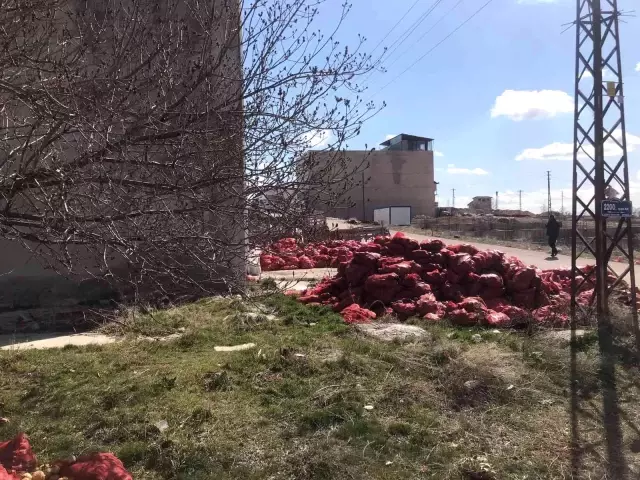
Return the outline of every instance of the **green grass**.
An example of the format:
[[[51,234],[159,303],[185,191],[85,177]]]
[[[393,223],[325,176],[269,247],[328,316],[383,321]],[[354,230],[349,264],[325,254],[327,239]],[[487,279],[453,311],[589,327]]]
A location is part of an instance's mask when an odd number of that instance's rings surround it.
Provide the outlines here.
[[[110,330],[128,334],[123,343],[99,347],[68,348],[52,351],[0,352],[0,416],[10,417],[11,423],[0,426],[0,440],[20,430],[27,432],[41,461],[99,449],[116,451],[137,479],[450,479],[479,478],[514,479],[569,478],[568,350],[522,334],[456,329],[446,326],[422,325],[430,331],[430,338],[413,344],[381,343],[359,335],[335,314],[323,308],[307,308],[293,299],[269,292],[246,301],[238,298],[209,300],[162,312],[130,314]],[[597,406],[598,396],[596,344],[587,338],[578,352],[580,380],[586,399]],[[166,342],[135,341],[135,335],[161,335],[182,332],[182,338]],[[215,352],[213,346],[255,342],[255,349],[229,353]],[[590,434],[583,441],[596,441],[599,422],[596,414],[583,420]],[[633,419],[640,414],[630,390],[624,397],[624,407]],[[598,455],[584,467],[595,475],[601,468]],[[484,339],[479,344],[471,339],[478,331]],[[619,377],[624,381],[632,374],[622,369]],[[160,421],[166,421],[169,429],[160,430]]]

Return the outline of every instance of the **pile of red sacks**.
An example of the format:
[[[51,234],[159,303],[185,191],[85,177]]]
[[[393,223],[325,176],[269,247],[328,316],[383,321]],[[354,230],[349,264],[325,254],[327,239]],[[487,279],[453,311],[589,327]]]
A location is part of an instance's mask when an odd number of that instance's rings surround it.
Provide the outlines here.
[[[48,466],[38,469],[36,458],[25,434],[20,434],[15,438],[5,442],[0,442],[0,480],[20,480],[24,478],[43,479],[59,479],[66,478],[76,480],[132,480],[132,476],[117,457],[111,453],[97,453],[86,455],[80,457],[57,461]]]
[[[571,278],[569,269],[542,270],[524,265],[520,260],[498,251],[481,251],[469,244],[446,246],[441,240],[416,241],[398,233],[392,237],[378,237],[371,243],[347,242],[342,259],[337,262],[338,273],[333,279],[326,278],[314,287],[303,291],[299,300],[307,305],[327,305],[340,312],[347,323],[368,322],[380,315],[392,314],[402,319],[415,316],[435,321],[445,318],[458,325],[484,325],[494,327],[510,327],[527,324],[531,321],[551,326],[567,325],[570,302]],[[335,244],[318,246],[310,245],[303,249],[294,247],[295,243],[287,241],[291,252],[321,251],[324,247],[338,250]],[[582,285],[579,303],[589,304],[594,287],[587,282]],[[594,270],[593,266],[581,269],[585,275]],[[294,262],[292,254],[285,265],[292,266]],[[579,285],[584,277],[577,277]]]
[[[341,263],[351,261],[355,252],[361,251],[365,244],[355,241],[334,240],[321,243],[309,244],[303,247],[298,245],[294,238],[284,238],[266,248],[260,256],[260,263],[262,271],[288,270],[318,268],[336,267]]]

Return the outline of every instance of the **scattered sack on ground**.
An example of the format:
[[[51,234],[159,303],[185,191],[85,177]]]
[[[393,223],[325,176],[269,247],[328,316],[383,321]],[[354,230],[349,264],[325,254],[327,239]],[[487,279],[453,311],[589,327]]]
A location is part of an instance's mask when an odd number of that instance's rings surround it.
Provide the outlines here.
[[[58,479],[67,478],[71,480],[132,480],[132,476],[125,468],[122,462],[113,453],[95,453],[83,456],[77,459],[58,460],[49,465],[38,468],[36,458],[32,450],[28,439],[24,433],[20,433],[14,439],[0,443],[0,480],[20,480],[24,478],[38,480]]]
[[[5,468],[7,472],[29,472],[34,470],[37,462],[34,454],[31,448],[28,438],[22,432],[13,439],[8,441],[0,442],[0,464]]]
[[[132,476],[125,468],[122,462],[113,453],[95,453],[80,457],[74,462],[64,461],[54,462],[54,465],[59,467],[60,476],[71,478],[74,480],[132,480]]]

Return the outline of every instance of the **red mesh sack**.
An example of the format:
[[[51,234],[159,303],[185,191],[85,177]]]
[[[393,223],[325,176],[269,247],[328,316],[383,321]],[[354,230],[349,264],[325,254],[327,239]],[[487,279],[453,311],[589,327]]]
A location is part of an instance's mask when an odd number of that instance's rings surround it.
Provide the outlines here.
[[[535,306],[536,296],[536,292],[535,288],[531,288],[526,290],[513,293],[512,296],[513,303],[518,306],[529,309],[533,309]]]
[[[531,286],[533,282],[536,277],[535,269],[531,268],[523,268],[516,271],[513,276],[509,283],[509,288],[513,291],[518,292],[526,290]]]
[[[448,246],[447,248],[452,251],[458,254],[463,253],[471,255],[476,255],[479,251],[475,246],[468,244],[462,244],[458,245]]]
[[[447,282],[443,286],[441,291],[443,296],[446,300],[450,300],[455,302],[459,302],[463,300],[463,294],[460,286],[458,285]]]
[[[413,272],[414,268],[410,262],[400,262],[402,263],[394,264],[382,267],[379,270],[380,273],[394,273],[400,275],[398,276],[403,276]]]
[[[425,250],[417,250],[411,251],[408,255],[409,258],[421,264],[425,264],[432,263],[433,254]]]
[[[493,311],[489,311],[485,318],[483,323],[491,327],[505,328],[511,326],[511,321],[508,315],[504,313],[497,312]]]
[[[487,299],[482,299],[484,300],[487,307],[487,308],[497,312],[502,312],[505,308],[509,306],[508,302],[504,299],[495,297],[497,298]]]
[[[441,305],[437,301],[435,296],[431,293],[426,293],[419,298],[416,302],[416,313],[423,316],[427,314],[432,314],[437,312],[442,309]]]
[[[315,268],[315,262],[310,258],[306,256],[302,256],[298,258],[298,264],[299,268],[304,269],[310,269]]]
[[[331,257],[325,254],[319,254],[313,258],[314,262],[315,262],[316,268],[324,268],[328,267],[331,263]]]
[[[446,280],[447,276],[446,272],[442,272],[435,270],[436,271],[431,271],[424,274],[423,277],[426,283],[433,285],[439,285],[443,284]]]
[[[365,265],[357,264],[351,261],[346,267],[344,274],[347,280],[350,285],[362,285],[368,276],[374,272],[373,268],[369,265]]]
[[[507,305],[501,309],[501,313],[503,313],[507,315],[513,324],[525,324],[530,317],[528,313],[524,310],[518,307],[511,305]]]
[[[350,324],[355,323],[369,323],[371,320],[376,318],[376,314],[368,309],[363,308],[358,305],[354,303],[341,311],[341,315],[345,321],[345,322]]]
[[[369,242],[364,244],[359,247],[358,251],[361,252],[369,252],[380,253],[381,251],[381,245],[378,244],[373,242]]]
[[[478,298],[467,298],[457,304],[458,309],[463,309],[469,312],[481,312],[486,309],[486,305],[485,305],[484,301]]]
[[[548,305],[540,308],[533,311],[533,318],[536,322],[550,325],[558,327],[562,326],[566,326],[569,322],[569,318],[566,314],[557,312],[552,305]]]
[[[505,288],[498,288],[496,289],[485,289],[480,291],[478,295],[481,298],[486,302],[494,299],[498,299],[504,296],[505,292]]]
[[[0,463],[7,471],[26,472],[33,471],[36,466],[36,458],[32,450],[28,440],[24,433],[19,433],[14,439],[0,443]]]
[[[397,313],[402,316],[408,317],[416,314],[416,305],[412,301],[406,300],[402,300],[395,302],[391,303],[391,308]]]
[[[469,312],[463,309],[456,309],[449,313],[448,316],[452,324],[459,326],[472,326],[477,324],[480,318],[479,314],[474,312]]]
[[[495,273],[487,273],[481,275],[479,280],[482,285],[488,289],[501,289],[504,285],[503,280],[501,276]]]
[[[595,292],[592,288],[592,290],[587,290],[582,292],[577,295],[576,302],[580,305],[587,306],[591,304]]]
[[[262,271],[268,271],[281,270],[285,264],[284,260],[279,257],[273,255],[265,254],[260,255],[260,263]]]
[[[470,254],[462,253],[454,256],[450,263],[450,268],[457,274],[463,276],[474,271],[475,269],[475,265]]]
[[[371,269],[375,269],[381,257],[379,253],[368,252],[364,252],[356,252],[353,256],[353,263],[356,264],[366,266]]]
[[[75,463],[65,462],[55,462],[54,464],[60,467],[60,477],[68,477],[77,480],[133,480],[132,476],[125,468],[122,462],[113,453],[96,453],[80,457]]]
[[[398,286],[400,278],[396,273],[389,273],[385,274],[378,274],[372,275],[367,278],[365,282],[365,290],[370,290],[376,288],[394,288]]]
[[[19,478],[17,474],[10,474],[1,464],[0,467],[0,480],[20,480],[20,476]]]
[[[423,250],[427,250],[425,251],[436,253],[441,251],[445,246],[445,244],[440,240],[435,239],[433,240],[428,240],[422,241],[420,244],[420,248]]]

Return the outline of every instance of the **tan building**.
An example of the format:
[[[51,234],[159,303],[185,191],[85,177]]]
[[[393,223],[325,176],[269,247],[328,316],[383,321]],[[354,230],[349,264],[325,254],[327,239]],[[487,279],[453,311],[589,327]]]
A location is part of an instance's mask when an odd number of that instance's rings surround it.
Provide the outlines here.
[[[469,210],[473,213],[490,213],[492,210],[492,203],[493,197],[489,196],[475,196],[472,200],[468,205]]]
[[[319,187],[311,190],[310,201],[315,203],[316,208],[330,216],[370,221],[374,220],[374,210],[392,207],[409,207],[408,214],[411,218],[417,215],[433,217],[435,213],[435,195],[436,185],[434,178],[433,139],[405,134],[401,134],[382,143],[383,149],[367,151],[349,150],[342,152],[311,152],[310,157],[314,159],[312,170],[317,177]],[[328,190],[320,192],[320,185],[325,188],[327,184],[331,185]]]

